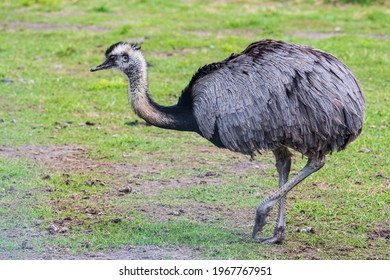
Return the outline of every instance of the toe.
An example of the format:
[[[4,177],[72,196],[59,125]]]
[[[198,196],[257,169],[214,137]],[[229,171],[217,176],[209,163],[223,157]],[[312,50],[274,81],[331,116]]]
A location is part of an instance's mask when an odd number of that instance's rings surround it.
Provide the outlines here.
[[[275,244],[279,244],[283,243],[283,239],[282,239],[278,236],[271,236],[273,237],[263,238],[253,238],[254,241],[258,243],[262,243]]]

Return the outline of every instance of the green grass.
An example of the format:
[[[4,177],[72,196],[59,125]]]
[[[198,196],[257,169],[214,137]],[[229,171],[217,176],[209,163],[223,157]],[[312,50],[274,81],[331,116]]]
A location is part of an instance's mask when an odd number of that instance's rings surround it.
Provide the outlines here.
[[[388,259],[390,213],[389,170],[389,49],[390,19],[389,6],[377,1],[226,1],[132,1],[125,5],[123,1],[33,1],[6,1],[0,4],[0,78],[0,258],[22,259],[38,257],[43,254],[58,258],[95,252],[114,251],[127,246],[154,245],[165,247],[187,247],[203,259]],[[118,73],[109,71],[91,75],[88,69],[102,62],[105,48],[118,41],[143,41],[142,48],[148,61],[154,66],[149,69],[150,90],[154,99],[161,104],[173,104],[196,70],[204,64],[223,59],[233,52],[241,52],[250,42],[266,38],[279,39],[313,46],[331,53],[347,64],[361,83],[365,93],[367,106],[363,133],[347,150],[330,156],[326,166],[301,184],[289,194],[287,218],[288,229],[286,242],[281,247],[252,243],[250,236],[255,206],[277,186],[277,176],[271,153],[258,156],[255,162],[246,167],[247,157],[214,148],[205,140],[193,134],[163,130],[145,125],[130,109],[126,94],[127,86],[125,78]],[[303,167],[305,160],[298,155],[294,158],[293,173]],[[134,190],[124,196],[118,191],[128,185]],[[63,230],[50,235],[49,227],[54,224]],[[316,233],[307,233],[301,230],[313,227]],[[273,230],[271,224],[266,230],[269,235]]]

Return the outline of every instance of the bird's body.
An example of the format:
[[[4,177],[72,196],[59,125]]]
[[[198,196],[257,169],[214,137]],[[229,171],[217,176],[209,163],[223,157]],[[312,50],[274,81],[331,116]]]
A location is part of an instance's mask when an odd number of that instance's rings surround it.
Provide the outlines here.
[[[266,40],[252,44],[240,54],[231,56],[224,61],[208,65],[200,69],[183,93],[183,98],[191,106],[195,118],[203,137],[211,139],[214,144],[225,147],[233,151],[249,154],[261,150],[273,150],[282,145],[292,148],[306,155],[313,155],[319,153],[323,155],[343,148],[360,133],[362,127],[364,104],[361,90],[356,80],[347,67],[333,56],[311,48],[288,43]]]
[[[279,190],[258,205],[253,236],[265,225],[265,218],[276,202],[280,202],[278,220],[273,237],[259,240],[277,243],[284,239],[285,217],[285,195],[300,181],[323,166],[326,154],[343,149],[361,133],[364,115],[364,99],[362,91],[356,79],[346,66],[333,56],[324,52],[308,47],[279,41],[265,40],[250,44],[241,54],[234,54],[222,61],[206,65],[198,70],[182,93],[177,104],[169,107],[160,106],[150,98],[147,84],[146,63],[142,54],[137,46],[125,43],[118,43],[110,47],[106,53],[107,60],[91,71],[109,68],[118,68],[129,77],[129,99],[136,113],[153,125],[163,128],[197,132],[217,146],[245,154],[253,155],[257,151],[270,150],[274,153],[279,174]],[[291,161],[291,154],[287,148],[295,149],[309,158],[308,165],[292,179],[287,182]],[[123,55],[129,58],[124,60]]]

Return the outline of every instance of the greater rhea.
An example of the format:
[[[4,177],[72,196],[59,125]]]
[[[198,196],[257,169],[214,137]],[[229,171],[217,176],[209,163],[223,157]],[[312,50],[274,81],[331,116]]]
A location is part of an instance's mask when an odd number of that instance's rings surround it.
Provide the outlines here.
[[[285,237],[286,219],[286,195],[291,189],[308,176],[324,166],[326,154],[344,149],[352,141],[357,138],[362,130],[365,103],[362,90],[352,72],[333,55],[307,46],[272,40],[263,40],[250,44],[242,53],[229,55],[225,60],[205,65],[199,69],[182,92],[177,104],[173,106],[162,106],[153,101],[149,94],[147,74],[147,64],[139,45],[130,43],[121,42],[114,44],[107,49],[105,62],[90,70],[117,69],[126,75],[129,82],[128,93],[130,102],[135,112],[148,123],[161,128],[196,132],[218,147],[250,155],[266,150],[272,151],[276,159],[276,166],[279,176],[279,185],[277,190],[257,206],[255,214],[255,223],[252,236],[256,242],[282,243]],[[266,238],[256,237],[266,223],[266,218],[276,203],[280,204],[273,236]],[[308,158],[307,165],[288,181],[292,154],[289,149],[295,150]]]

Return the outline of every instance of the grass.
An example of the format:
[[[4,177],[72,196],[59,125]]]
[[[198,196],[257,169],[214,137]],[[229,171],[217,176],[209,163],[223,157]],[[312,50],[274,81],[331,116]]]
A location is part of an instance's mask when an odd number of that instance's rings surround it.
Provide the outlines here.
[[[320,1],[266,2],[244,1],[133,1],[125,6],[123,1],[53,1],[6,1],[0,3],[0,61],[0,258],[20,259],[41,257],[59,258],[119,250],[131,246],[186,247],[195,255],[191,258],[231,259],[389,259],[389,226],[390,222],[389,161],[389,45],[390,23],[389,6],[376,1],[354,1],[365,5]],[[310,45],[332,53],[348,65],[361,83],[366,95],[366,119],[363,133],[346,151],[329,156],[327,165],[296,188],[289,194],[287,220],[288,229],[286,242],[280,246],[261,245],[252,242],[250,238],[254,207],[274,189],[278,181],[271,154],[259,155],[255,162],[249,162],[247,157],[214,148],[205,140],[193,134],[162,130],[145,125],[130,109],[126,97],[127,84],[123,77],[110,71],[92,75],[88,70],[102,61],[105,48],[117,41],[143,41],[142,47],[148,60],[153,66],[149,70],[149,82],[153,98],[161,104],[173,104],[197,68],[207,63],[225,58],[232,52],[239,52],[254,40],[272,38]],[[293,172],[297,172],[306,162],[298,155],[294,158]],[[125,187],[132,188],[130,195],[119,191]],[[308,228],[313,228],[315,232],[304,232]],[[273,232],[270,225],[265,233]]]

